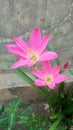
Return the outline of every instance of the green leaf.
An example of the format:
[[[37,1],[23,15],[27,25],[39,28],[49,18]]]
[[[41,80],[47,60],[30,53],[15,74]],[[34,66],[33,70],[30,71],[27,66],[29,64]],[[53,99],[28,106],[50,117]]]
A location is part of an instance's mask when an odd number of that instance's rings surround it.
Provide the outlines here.
[[[5,108],[5,112],[16,112],[18,108],[21,104],[22,102],[22,98],[20,96],[19,98],[12,100],[13,101],[9,103]]]
[[[42,129],[43,130],[43,129],[45,126],[46,122],[45,117],[41,117],[37,115],[36,116],[33,112],[32,114],[26,115],[25,114],[22,118],[21,116],[21,124],[25,124],[23,125],[29,130],[33,129],[34,130],[40,130],[41,127]],[[44,130],[45,130],[45,129],[44,128]]]
[[[12,130],[15,124],[15,112],[11,112],[13,113],[10,113],[10,117],[9,121],[8,130]]]
[[[27,105],[22,109],[21,110],[18,116],[19,117],[23,117],[26,113],[27,112],[32,108],[32,105]]]
[[[2,103],[1,105],[0,103],[0,111],[2,111],[3,107]]]
[[[21,69],[17,69],[13,70],[16,74],[20,76],[22,79],[26,81],[26,83],[30,84],[32,88],[33,87],[34,88],[42,94],[47,101],[48,101],[49,105],[51,105],[50,97],[45,87],[37,87],[34,85],[34,81],[28,76],[27,77],[27,73],[26,75]],[[6,60],[6,63],[9,68],[13,63],[14,62],[10,61]]]
[[[73,75],[73,70],[69,69],[68,69],[71,75]]]
[[[60,83],[59,90],[59,94],[64,92],[64,90],[65,82],[61,82],[63,83]]]
[[[67,130],[65,126],[63,125],[61,125],[60,128],[60,130]]]
[[[71,106],[67,107],[67,108],[63,110],[63,112],[65,115],[69,115],[72,114],[73,116],[73,106]]]
[[[8,116],[4,114],[2,115],[0,115],[0,128],[6,128],[8,123]]]
[[[49,43],[49,48],[54,52],[56,52],[55,49],[52,44]],[[56,60],[56,64],[59,65],[60,65],[60,61],[58,57]]]
[[[27,81],[25,82],[31,85],[31,86],[37,89],[39,88],[34,85],[34,81],[28,76],[27,77],[27,73],[26,75],[21,69],[14,69],[13,71],[18,75],[24,80]],[[6,63],[9,68],[13,63],[14,62],[10,61],[6,60]]]
[[[17,74],[24,80],[29,84],[33,86],[34,85],[34,81],[30,78],[28,78],[30,77],[26,75],[22,70],[18,69],[13,69],[13,71]],[[6,63],[9,68],[13,63],[14,62],[10,61],[6,60]]]
[[[63,118],[63,116],[60,116],[51,126],[49,129],[50,130],[55,130]]]
[[[58,113],[53,113],[55,114],[51,114],[50,119],[53,120],[58,118],[62,115]]]

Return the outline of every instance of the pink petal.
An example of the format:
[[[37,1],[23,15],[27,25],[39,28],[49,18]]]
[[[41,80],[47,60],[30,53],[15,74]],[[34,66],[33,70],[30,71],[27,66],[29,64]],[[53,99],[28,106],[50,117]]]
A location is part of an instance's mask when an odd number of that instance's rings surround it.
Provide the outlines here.
[[[40,48],[38,48],[40,54],[43,52],[47,45],[50,39],[50,35],[48,35],[44,37],[41,42]]]
[[[36,69],[34,71],[33,69],[34,76],[35,74],[38,78],[43,79],[44,75],[45,74],[41,71]]]
[[[49,51],[45,51],[47,52],[42,53],[39,58],[39,61],[44,61],[53,60],[57,58],[57,54],[55,52]]]
[[[60,72],[61,66],[57,66],[53,68],[53,74],[56,75]]]
[[[55,83],[60,83],[68,79],[67,78],[65,75],[61,74],[59,74],[55,79]]]
[[[41,39],[41,33],[39,28],[34,28],[32,31],[31,35],[30,36],[30,45],[32,49],[37,50],[39,48]]]
[[[6,47],[9,51],[19,56],[21,56],[25,58],[26,58],[26,56],[24,52],[20,50],[18,46],[16,45],[7,44]]]
[[[48,83],[48,87],[51,89],[54,89],[55,85],[55,83],[53,82],[49,84]]]
[[[9,68],[14,69],[15,69],[22,66],[26,65],[27,61],[27,60],[20,58],[22,59],[20,59],[16,62]]]
[[[23,50],[26,54],[28,47],[29,47],[27,43],[20,38],[16,37],[13,38],[13,39],[21,50]]]
[[[38,86],[45,86],[46,85],[45,82],[39,79],[38,78],[35,82],[35,85]]]
[[[27,65],[28,67],[32,67],[36,62],[32,62],[34,61],[28,59]]]
[[[43,71],[46,73],[51,73],[52,71],[52,70],[50,62],[46,61],[44,61],[43,64]]]

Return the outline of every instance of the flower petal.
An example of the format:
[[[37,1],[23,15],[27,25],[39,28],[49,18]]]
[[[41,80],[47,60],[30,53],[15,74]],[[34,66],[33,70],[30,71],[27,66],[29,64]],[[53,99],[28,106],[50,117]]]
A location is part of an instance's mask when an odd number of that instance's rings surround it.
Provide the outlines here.
[[[43,64],[43,71],[46,73],[51,73],[52,71],[52,70],[50,62],[46,61],[44,61]]]
[[[47,52],[42,53],[39,58],[39,61],[44,61],[53,60],[57,58],[57,54],[55,52],[49,51],[45,51]]]
[[[53,73],[56,77],[57,74],[59,74],[61,67],[62,66],[57,66],[53,68]]]
[[[27,60],[20,58],[22,59],[20,59],[16,62],[9,68],[14,69],[15,69],[21,66],[23,66],[27,64]]]
[[[13,39],[21,50],[23,50],[26,54],[28,47],[29,47],[27,43],[20,38],[16,37],[13,38]]]
[[[38,86],[45,86],[47,84],[45,82],[39,79],[38,78],[35,82],[35,85]]]
[[[50,39],[50,35],[48,35],[44,37],[41,42],[40,46],[41,47],[37,49],[39,49],[39,54],[41,54],[43,52],[47,45]]]
[[[41,33],[39,28],[34,28],[32,31],[31,35],[30,36],[30,45],[32,49],[36,50],[40,47],[41,39]]]
[[[45,74],[41,71],[36,69],[34,71],[33,69],[34,76],[35,74],[38,78],[43,79],[44,75]]]
[[[55,85],[54,81],[53,83],[52,81],[49,85],[48,83],[48,86],[50,89],[54,89]]]
[[[36,62],[32,62],[34,61],[28,59],[27,65],[28,67],[32,67]]]
[[[7,44],[6,47],[9,51],[17,55],[18,56],[20,56],[26,58],[26,56],[24,52],[20,50],[18,46],[16,45]]]
[[[55,83],[60,83],[68,79],[67,78],[65,75],[61,74],[59,74],[55,79]]]

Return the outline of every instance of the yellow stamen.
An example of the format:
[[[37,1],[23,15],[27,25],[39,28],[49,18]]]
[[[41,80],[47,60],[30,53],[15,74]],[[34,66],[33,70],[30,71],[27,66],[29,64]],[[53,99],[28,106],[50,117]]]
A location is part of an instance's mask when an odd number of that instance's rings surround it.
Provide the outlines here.
[[[35,55],[34,54],[31,58],[32,61],[36,61],[37,60],[37,56]]]
[[[38,55],[35,51],[30,48],[28,48],[27,54],[29,58],[33,61],[36,61],[38,59]]]
[[[53,77],[51,76],[47,76],[49,77],[45,77],[45,81],[49,83],[51,83],[53,81]]]

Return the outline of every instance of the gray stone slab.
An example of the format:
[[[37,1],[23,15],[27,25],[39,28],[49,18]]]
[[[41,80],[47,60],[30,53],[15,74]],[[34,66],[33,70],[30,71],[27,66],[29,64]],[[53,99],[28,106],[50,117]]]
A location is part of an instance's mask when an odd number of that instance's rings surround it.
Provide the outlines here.
[[[41,94],[34,89],[30,87],[20,87],[18,88],[10,88],[6,89],[8,88],[4,89],[0,89],[0,103],[6,103],[8,101],[12,101],[10,100],[14,99],[18,97],[22,97],[24,99],[24,103],[25,105],[28,104],[35,103],[39,102],[44,101],[44,100]]]
[[[24,101],[24,104],[32,103],[36,103],[39,102],[44,101],[44,99],[40,93],[29,85],[30,84],[26,84],[25,81],[24,81],[17,75],[13,73],[7,74],[8,73],[4,74],[1,74],[0,77],[0,103],[6,102],[11,100],[12,99],[22,96],[20,97],[23,97]],[[73,84],[73,76],[71,76],[68,72],[68,70],[65,74],[67,75],[68,80],[66,81],[66,85],[65,89],[67,90],[67,88],[71,86],[72,88]],[[31,75],[29,76],[33,78],[33,76]]]
[[[24,87],[22,86],[27,87],[29,86],[30,88],[30,84],[27,84],[25,80],[24,82],[21,78],[22,77],[20,77],[14,73],[1,73],[0,76],[0,89],[9,88],[11,88]],[[72,82],[73,82],[73,76],[70,76],[72,75],[68,73],[68,71],[65,72],[65,73],[67,76],[68,80],[66,81],[67,83]],[[31,79],[35,80],[35,76],[34,76],[30,73],[26,73],[30,78],[31,76]]]
[[[73,23],[73,1],[71,0],[39,0],[35,1],[37,0],[0,0],[0,37],[13,37],[15,35],[19,36],[17,35],[24,34],[26,32],[30,31],[36,26],[40,27],[42,29],[50,31],[56,27],[54,26],[57,26],[68,20]]]
[[[44,31],[43,35],[44,34],[50,34],[51,36],[50,44],[51,42],[54,46],[56,50],[56,51],[59,55],[61,61],[61,65],[63,65],[66,61],[70,61],[71,63],[71,68],[73,68],[73,0],[31,0],[0,0],[0,78],[1,88],[9,88],[14,86],[15,87],[28,86],[22,80],[17,77],[19,76],[15,76],[15,74],[8,68],[7,67],[5,63],[5,59],[10,60],[14,60],[14,62],[17,58],[6,50],[5,45],[7,43],[12,43],[12,37],[16,35],[17,36],[21,37],[27,41],[29,38],[30,33],[33,28],[37,26],[40,27],[41,31]],[[73,78],[70,79],[70,75],[68,80],[73,81]],[[23,69],[25,69],[24,67]]]
[[[9,88],[13,88],[26,86],[24,87],[31,86],[28,84],[20,78],[17,74],[11,72],[9,73],[0,73],[0,89]],[[27,72],[28,73],[24,72],[28,75],[30,76],[28,77],[32,77],[30,78],[34,79],[34,77],[31,73]]]
[[[12,36],[21,34],[27,32],[33,28],[33,27],[37,26],[41,26],[41,13],[43,16],[42,12],[44,11],[43,8],[44,4],[45,4],[44,0],[36,0],[38,1],[34,0],[0,0],[0,37],[12,37]]]

